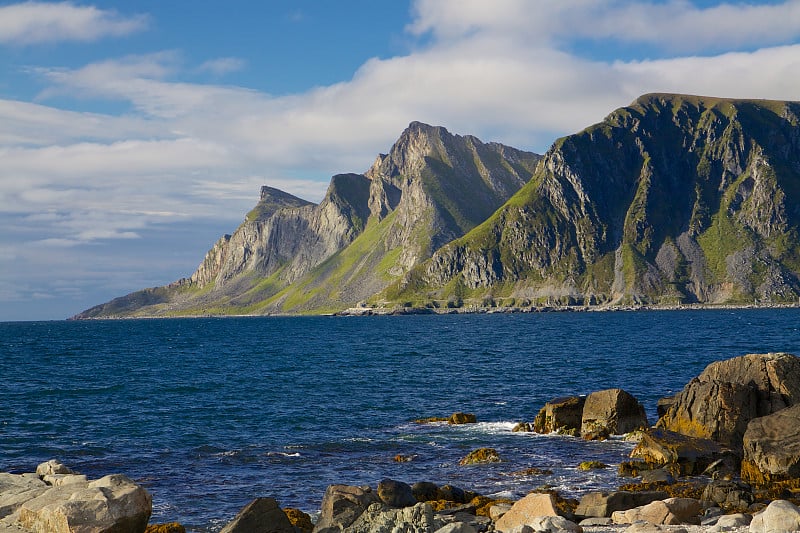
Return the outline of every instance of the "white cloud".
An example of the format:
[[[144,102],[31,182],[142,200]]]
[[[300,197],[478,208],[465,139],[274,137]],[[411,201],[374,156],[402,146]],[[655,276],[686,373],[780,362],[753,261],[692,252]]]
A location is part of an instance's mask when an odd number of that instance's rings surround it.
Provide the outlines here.
[[[142,15],[124,16],[112,10],[102,10],[92,6],[78,6],[71,2],[29,2],[0,6],[0,43],[16,45],[28,45],[66,41],[80,41],[91,42],[107,36],[123,36],[146,29],[149,17]]]
[[[243,59],[232,57],[226,57],[209,60],[200,65],[197,70],[201,72],[208,72],[216,76],[220,76],[241,70],[245,67],[246,63]]]
[[[669,52],[688,53],[706,53],[710,50],[776,45],[800,36],[800,0],[789,0],[776,4],[721,3],[710,7],[698,7],[685,0],[669,0],[664,2],[629,0],[564,0],[557,2],[546,0],[499,0],[489,3],[478,0],[418,0],[414,6],[416,18],[409,26],[409,31],[417,35],[432,33],[439,41],[453,41],[484,34],[516,40],[520,45],[543,44],[558,46],[577,39],[610,40],[625,43],[642,43],[654,45]]]

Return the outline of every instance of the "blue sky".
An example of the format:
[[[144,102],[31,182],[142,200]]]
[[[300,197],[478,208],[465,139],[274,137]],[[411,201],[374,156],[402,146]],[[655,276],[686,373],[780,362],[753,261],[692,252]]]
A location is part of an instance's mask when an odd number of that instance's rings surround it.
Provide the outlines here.
[[[232,232],[255,202],[264,183],[314,201],[320,200],[333,173],[366,171],[378,153],[387,151],[409,122],[417,120],[542,153],[559,136],[578,131],[646,92],[677,92],[743,98],[800,99],[800,0],[762,2],[571,0],[250,1],[105,1],[89,2],[0,2],[0,320],[60,319],[116,296],[190,275],[219,235]]]

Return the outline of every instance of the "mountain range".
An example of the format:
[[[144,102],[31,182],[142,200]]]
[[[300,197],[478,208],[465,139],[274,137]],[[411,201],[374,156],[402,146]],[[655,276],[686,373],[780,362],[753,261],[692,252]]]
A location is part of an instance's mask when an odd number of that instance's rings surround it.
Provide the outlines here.
[[[557,140],[544,156],[413,122],[385,155],[381,153],[366,173],[334,175],[323,200],[317,205],[269,187],[262,188],[260,201],[233,234],[221,237],[191,276],[166,286],[135,292],[82,312],[76,318],[229,314],[328,313],[354,307],[387,309],[483,309],[490,307],[733,304],[796,302],[800,296],[800,102],[728,99],[668,94],[648,94],[580,132]]]

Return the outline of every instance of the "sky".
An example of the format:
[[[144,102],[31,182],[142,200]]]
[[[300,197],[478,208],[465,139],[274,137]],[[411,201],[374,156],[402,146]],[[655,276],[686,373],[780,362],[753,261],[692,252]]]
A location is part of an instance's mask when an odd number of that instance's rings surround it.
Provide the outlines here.
[[[271,185],[311,201],[320,202],[332,174],[366,171],[379,153],[386,153],[408,124],[416,120],[543,154],[557,137],[577,132],[648,92],[673,92],[724,97],[800,100],[800,0],[733,2],[674,0],[273,0],[136,0],[0,2],[0,320],[59,320],[128,292],[189,277],[220,235],[233,232],[258,199],[261,185]]]

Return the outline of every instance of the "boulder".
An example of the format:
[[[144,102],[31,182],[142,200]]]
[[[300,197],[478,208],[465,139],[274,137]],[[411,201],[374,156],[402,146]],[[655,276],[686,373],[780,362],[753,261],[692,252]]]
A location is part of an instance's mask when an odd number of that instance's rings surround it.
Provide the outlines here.
[[[744,480],[758,484],[800,478],[800,403],[770,415],[751,420],[743,437],[743,456],[741,475]]]
[[[22,504],[39,496],[51,488],[35,474],[26,474],[18,475],[6,473],[0,473],[0,518],[3,518],[17,511]]]
[[[534,518],[544,516],[557,516],[559,515],[556,505],[555,497],[551,494],[547,493],[532,493],[517,501],[496,523],[496,530],[503,532],[510,531],[517,527],[525,525],[529,525]]]
[[[659,428],[651,428],[643,433],[640,441],[631,452],[630,457],[640,459],[652,466],[659,466],[677,464],[680,468],[680,475],[696,475],[702,473],[705,469],[718,460],[727,458],[731,462],[736,462],[730,451],[716,442],[709,439],[688,436],[680,433]]]
[[[18,522],[24,527],[36,531],[47,531],[53,533],[108,532],[123,533],[139,533],[145,529],[152,510],[152,498],[148,492],[123,475],[116,474],[107,476],[87,483],[75,483],[51,488],[36,498],[26,502],[20,506]]]
[[[458,425],[476,423],[477,419],[474,414],[468,413],[456,412],[451,415],[447,420],[448,424],[454,425]]]
[[[699,516],[702,510],[701,501],[690,498],[669,498],[665,500],[651,502],[644,506],[638,507],[624,511],[615,511],[612,515],[613,522],[619,524],[632,524],[638,521],[643,521],[650,524],[661,525],[700,524]]]
[[[714,440],[737,451],[741,449],[742,439],[750,420],[771,414],[784,408],[800,403],[800,359],[792,355],[783,353],[751,354],[710,364],[698,377],[691,380],[675,398],[675,402],[658,422],[657,426],[687,435]]]
[[[750,525],[752,518],[751,514],[737,513],[736,514],[724,515],[720,516],[714,525],[715,525],[717,531],[728,531],[734,528],[741,528]]]
[[[354,523],[347,528],[347,533],[390,533],[394,532],[415,533],[428,533],[434,530],[434,520],[433,511],[430,505],[426,503],[419,503],[413,506],[400,509],[390,509],[379,503],[374,503],[368,507]]]
[[[222,529],[219,533],[295,533],[294,527],[275,499],[271,498],[257,498],[248,504],[237,514],[235,518]]]
[[[661,491],[643,491],[639,492],[619,491],[613,492],[591,492],[583,495],[575,511],[575,515],[581,517],[610,517],[616,511],[623,511],[648,504],[654,501],[660,501],[668,498],[668,493]]]
[[[539,412],[534,420],[533,427],[534,431],[538,433],[547,433],[556,432],[568,434],[577,435],[580,430],[583,410],[586,397],[572,396],[568,396],[554,399],[546,403]]]
[[[496,503],[489,508],[489,517],[495,522],[512,508],[513,504],[509,503]]]
[[[526,526],[530,527],[534,532],[551,533],[561,533],[565,532],[574,533],[583,533],[582,527],[572,522],[561,516],[540,516],[532,519]]]
[[[713,480],[704,489],[701,499],[702,501],[725,510],[745,510],[753,503],[754,499],[752,491],[749,485],[739,482],[731,480]]]
[[[40,464],[36,467],[36,474],[40,476],[44,476],[56,474],[75,474],[72,470],[55,458],[48,461]]]
[[[439,487],[435,483],[429,482],[417,482],[411,486],[412,494],[417,501],[418,502],[422,502],[431,501],[439,499],[438,495],[439,491]]]
[[[435,499],[459,503],[467,503],[474,497],[473,493],[464,490],[458,487],[447,484],[437,488],[437,495]]]
[[[326,490],[320,509],[320,516],[314,529],[314,533],[326,531],[339,531],[349,526],[372,504],[379,501],[378,496],[368,487],[359,487],[343,485],[331,485]]]
[[[790,502],[783,500],[777,500],[770,503],[763,512],[754,515],[750,524],[750,533],[780,533],[800,530],[800,509]]]
[[[591,393],[587,396],[583,409],[580,433],[582,438],[587,438],[605,434],[624,434],[642,428],[646,428],[648,424],[644,408],[637,399],[622,389],[609,389]]]
[[[377,491],[378,495],[382,502],[391,507],[407,507],[415,505],[418,501],[414,496],[411,486],[403,482],[389,479],[384,479],[378,483]]]

